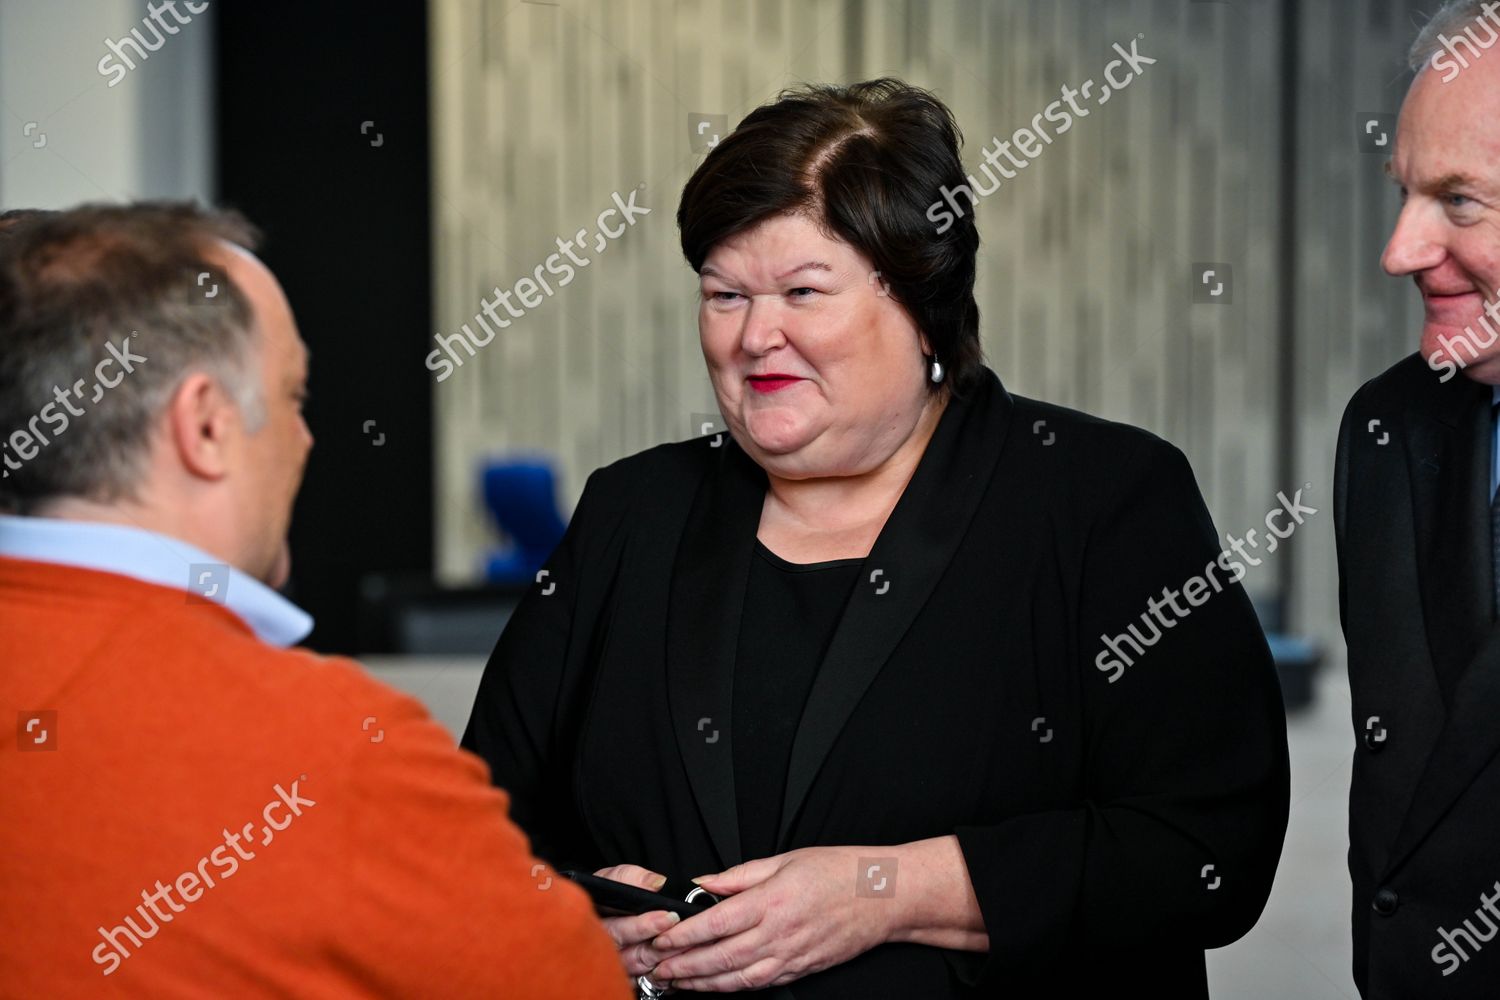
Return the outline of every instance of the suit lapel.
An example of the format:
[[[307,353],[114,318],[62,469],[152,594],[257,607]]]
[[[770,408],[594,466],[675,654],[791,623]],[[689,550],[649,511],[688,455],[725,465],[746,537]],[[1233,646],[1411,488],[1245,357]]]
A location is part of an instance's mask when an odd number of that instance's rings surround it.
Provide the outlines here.
[[[1440,397],[1412,417],[1407,440],[1422,604],[1430,648],[1443,695],[1450,703],[1456,682],[1492,625],[1493,601],[1488,492],[1491,458],[1489,388],[1463,379],[1461,385],[1439,386]]]
[[[1447,387],[1445,394],[1427,413],[1414,418],[1408,442],[1418,553],[1418,569],[1429,645],[1448,710],[1446,722],[1424,767],[1388,858],[1387,875],[1408,858],[1500,749],[1500,632],[1493,620],[1493,574],[1490,551],[1489,489],[1492,440],[1490,389],[1464,380],[1466,385]]]
[[[1500,628],[1490,633],[1459,680],[1453,696],[1450,714],[1424,769],[1389,856],[1387,876],[1407,859],[1500,750]]]
[[[666,631],[668,695],[675,734],[691,786],[715,850],[725,869],[741,861],[732,750],[731,700],[741,612],[767,481],[764,471],[745,454],[728,434],[700,441],[708,449],[716,439],[721,442],[714,467],[701,484],[688,516],[674,562]]]
[[[779,848],[785,851],[788,835],[817,774],[844,725],[945,572],[976,511],[1004,443],[1012,401],[994,373],[985,368],[984,379],[967,402],[951,398],[912,477],[860,569],[860,575],[813,683],[793,744],[778,839]]]

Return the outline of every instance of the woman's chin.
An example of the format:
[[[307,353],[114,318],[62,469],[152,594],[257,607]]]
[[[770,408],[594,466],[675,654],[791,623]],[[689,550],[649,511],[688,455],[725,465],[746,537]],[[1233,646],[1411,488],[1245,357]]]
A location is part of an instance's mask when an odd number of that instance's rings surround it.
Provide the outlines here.
[[[750,428],[748,435],[755,448],[766,457],[772,458],[792,456],[810,442],[811,436],[801,431],[791,431],[785,430],[758,433]]]

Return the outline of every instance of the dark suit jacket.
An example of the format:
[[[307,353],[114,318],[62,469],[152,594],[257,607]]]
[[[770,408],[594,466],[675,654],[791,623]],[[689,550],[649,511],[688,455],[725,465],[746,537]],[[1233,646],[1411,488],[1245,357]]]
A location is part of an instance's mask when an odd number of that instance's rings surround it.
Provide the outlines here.
[[[1489,502],[1491,454],[1490,388],[1458,376],[1445,383],[1415,354],[1360,388],[1345,411],[1338,444],[1335,490],[1341,617],[1347,644],[1356,745],[1351,786],[1349,867],[1353,883],[1354,978],[1365,998],[1500,997],[1500,939],[1470,947],[1463,935],[1493,935],[1498,922],[1482,906],[1481,893],[1500,894],[1500,649],[1493,613]],[[1458,957],[1441,934],[1459,928]]]
[[[1178,621],[1113,684],[1097,665],[1102,635],[1123,633],[1167,587],[1179,588],[1219,555],[1216,536],[1186,460],[1177,449],[1141,430],[1009,395],[991,371],[968,402],[953,400],[869,556],[820,669],[795,738],[786,786],[780,850],[817,845],[888,845],[956,833],[991,937],[988,956],[891,943],[778,991],[798,999],[1066,995],[1066,989],[1147,987],[1158,997],[1206,997],[1203,949],[1231,943],[1255,922],[1269,892],[1288,816],[1285,721],[1268,649],[1244,592],[1232,584]],[[630,862],[679,878],[718,871],[741,860],[733,772],[732,676],[740,610],[767,482],[764,472],[727,435],[659,446],[594,472],[545,578],[520,604],[490,659],[463,744],[486,758],[540,857],[588,868]]]

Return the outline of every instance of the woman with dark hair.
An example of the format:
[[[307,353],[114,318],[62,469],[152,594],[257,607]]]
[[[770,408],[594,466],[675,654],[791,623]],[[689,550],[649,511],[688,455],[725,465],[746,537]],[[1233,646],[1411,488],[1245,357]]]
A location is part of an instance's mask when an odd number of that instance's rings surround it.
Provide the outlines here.
[[[927,215],[942,189],[963,186],[959,132],[948,109],[929,93],[888,79],[848,87],[802,87],[749,114],[689,179],[677,214],[684,253],[701,280],[701,348],[728,433],[652,448],[592,473],[565,538],[503,632],[486,671],[463,743],[486,759],[539,857],[652,889],[692,877],[723,901],[682,921],[663,911],[606,920],[641,994],[761,990],[796,998],[1035,996],[1149,987],[1155,997],[1207,996],[1203,950],[1228,944],[1251,928],[1268,897],[1288,817],[1288,769],[1283,708],[1266,643],[1181,452],[1148,432],[1009,394],[983,362],[973,290],[978,239],[971,212],[938,230]]]

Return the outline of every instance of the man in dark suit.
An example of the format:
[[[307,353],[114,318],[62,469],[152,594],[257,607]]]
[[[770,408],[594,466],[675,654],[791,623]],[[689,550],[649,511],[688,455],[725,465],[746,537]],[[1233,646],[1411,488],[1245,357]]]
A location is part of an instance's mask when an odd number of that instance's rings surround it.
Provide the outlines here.
[[[1500,996],[1500,628],[1500,505],[1495,498],[1496,448],[1494,413],[1500,381],[1500,84],[1500,53],[1489,3],[1448,3],[1425,28],[1410,52],[1416,76],[1403,106],[1389,171],[1402,190],[1403,208],[1381,262],[1389,274],[1414,278],[1426,307],[1420,350],[1362,387],[1347,407],[1339,437],[1335,490],[1341,617],[1348,650],[1356,746],[1351,793],[1349,866],[1353,882],[1354,979],[1365,998]]]

